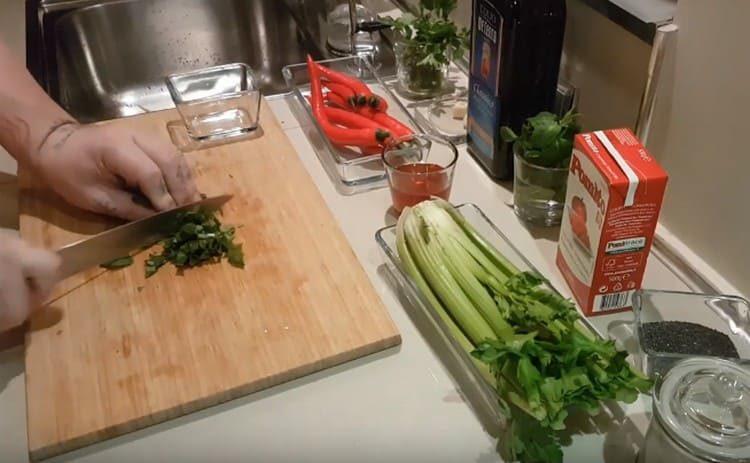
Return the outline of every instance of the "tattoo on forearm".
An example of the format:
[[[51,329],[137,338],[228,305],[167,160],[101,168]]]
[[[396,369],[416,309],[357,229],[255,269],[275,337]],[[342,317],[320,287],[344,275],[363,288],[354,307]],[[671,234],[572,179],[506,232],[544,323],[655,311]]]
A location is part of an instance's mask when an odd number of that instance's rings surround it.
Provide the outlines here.
[[[62,119],[54,122],[45,134],[40,143],[36,151],[39,152],[51,136],[57,132],[61,134],[60,138],[56,140],[53,146],[54,149],[59,149],[79,127],[78,123],[76,121],[69,119]]]

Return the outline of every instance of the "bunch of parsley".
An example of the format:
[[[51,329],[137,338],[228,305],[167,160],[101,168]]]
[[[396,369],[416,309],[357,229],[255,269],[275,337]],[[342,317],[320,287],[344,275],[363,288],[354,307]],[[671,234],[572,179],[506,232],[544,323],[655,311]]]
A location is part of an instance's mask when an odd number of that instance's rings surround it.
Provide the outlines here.
[[[442,86],[441,68],[449,63],[452,58],[462,56],[468,46],[468,30],[464,28],[458,28],[449,18],[450,13],[456,9],[457,0],[420,0],[418,14],[414,15],[407,13],[392,23],[393,27],[400,37],[400,41],[404,46],[403,61],[409,69],[411,81],[420,87],[427,88],[431,86]]]

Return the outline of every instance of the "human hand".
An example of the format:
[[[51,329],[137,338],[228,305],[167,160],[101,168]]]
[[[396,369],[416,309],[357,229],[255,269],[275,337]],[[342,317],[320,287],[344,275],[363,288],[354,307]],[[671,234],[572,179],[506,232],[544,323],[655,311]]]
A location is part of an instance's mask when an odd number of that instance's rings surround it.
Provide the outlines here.
[[[58,278],[57,272],[61,263],[60,257],[54,253],[44,250],[32,247],[7,231],[0,230],[0,332],[22,324],[29,316],[34,308],[38,307],[48,296]]]
[[[170,142],[151,133],[136,133],[119,127],[104,125],[79,125],[71,122],[60,126],[47,136],[36,155],[32,159],[32,167],[54,191],[70,203],[84,209],[129,220],[136,220],[160,211],[201,199],[199,193],[193,181],[191,171],[184,158]],[[154,209],[137,202],[133,194],[133,190],[139,190],[150,202]]]

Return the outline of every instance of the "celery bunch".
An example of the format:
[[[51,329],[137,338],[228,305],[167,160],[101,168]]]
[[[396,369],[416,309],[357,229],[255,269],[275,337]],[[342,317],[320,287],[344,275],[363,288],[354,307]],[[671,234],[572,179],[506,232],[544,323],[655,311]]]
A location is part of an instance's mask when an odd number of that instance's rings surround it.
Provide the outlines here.
[[[599,413],[601,401],[611,399],[632,403],[640,392],[646,392],[653,386],[648,379],[633,370],[626,360],[626,353],[617,350],[612,342],[599,339],[582,323],[572,302],[543,287],[543,277],[530,272],[521,272],[482,237],[476,231],[454,207],[442,200],[434,199],[404,210],[397,225],[397,248],[402,265],[459,343],[472,357],[486,379],[496,387],[502,407],[510,412],[510,433],[503,443],[509,456],[523,462],[562,462],[561,442],[555,432],[565,428],[565,419],[572,408],[577,407],[594,414]]]

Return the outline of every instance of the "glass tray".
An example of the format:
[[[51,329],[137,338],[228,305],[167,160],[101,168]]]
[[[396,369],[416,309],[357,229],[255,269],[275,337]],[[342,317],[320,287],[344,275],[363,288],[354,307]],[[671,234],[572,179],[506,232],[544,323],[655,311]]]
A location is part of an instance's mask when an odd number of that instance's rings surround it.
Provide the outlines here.
[[[381,153],[364,155],[358,149],[333,145],[324,134],[314,117],[307,98],[310,92],[308,71],[305,63],[285,66],[282,71],[285,81],[298,102],[304,108],[303,117],[307,120],[300,120],[303,129],[314,146],[322,164],[340,192],[344,194],[352,194],[387,186],[384,167],[381,160]],[[348,57],[317,61],[337,71],[347,73],[367,82],[373,92],[386,100],[388,104],[388,114],[410,127],[416,133],[423,133],[419,126],[397,98],[376,74],[366,55]]]
[[[399,92],[399,84],[395,76],[385,78],[378,76],[376,70],[376,77],[381,78],[389,89],[392,89],[399,100],[406,108],[409,114],[414,117],[421,129],[428,133],[442,137],[456,144],[462,144],[466,142],[466,130],[463,119],[459,120],[453,119],[451,113],[453,104],[460,100],[467,101],[469,80],[468,73],[453,62],[449,67],[448,84],[444,93],[432,98],[422,99],[412,99]]]
[[[404,306],[415,321],[420,320],[424,323],[417,323],[420,331],[444,364],[468,401],[482,423],[490,433],[496,434],[504,428],[506,420],[497,399],[496,391],[481,375],[470,357],[456,342],[443,322],[412,281],[402,269],[396,246],[396,226],[390,226],[377,231],[375,236],[389,274],[397,285],[400,292],[410,302]],[[481,235],[502,254],[522,271],[538,271],[517,249],[475,204],[465,204],[456,207],[477,231]],[[596,335],[601,337],[601,333],[582,316],[580,321]],[[545,285],[547,289],[557,292],[553,286]]]

